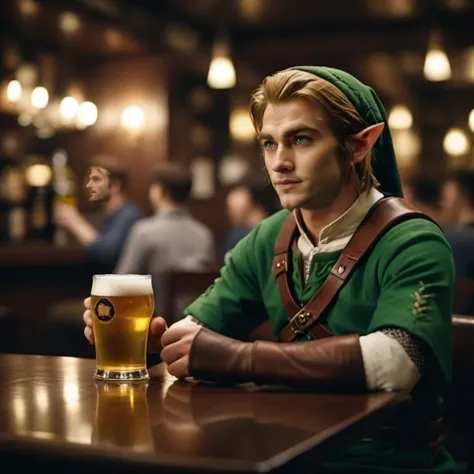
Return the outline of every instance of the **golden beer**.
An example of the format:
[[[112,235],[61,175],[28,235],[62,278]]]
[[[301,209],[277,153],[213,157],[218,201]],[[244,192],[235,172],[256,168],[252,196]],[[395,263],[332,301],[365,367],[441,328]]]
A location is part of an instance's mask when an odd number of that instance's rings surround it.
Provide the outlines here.
[[[94,443],[119,447],[125,447],[133,451],[148,451],[153,450],[153,441],[149,417],[147,401],[147,394],[148,384],[142,384],[106,383],[102,382],[96,384],[97,395],[96,412],[92,439]]]
[[[95,275],[91,293],[91,309],[96,347],[96,356],[97,364],[95,376],[100,379],[113,380],[144,380],[149,378],[146,366],[146,348],[150,321],[154,310],[154,299],[150,275]]]

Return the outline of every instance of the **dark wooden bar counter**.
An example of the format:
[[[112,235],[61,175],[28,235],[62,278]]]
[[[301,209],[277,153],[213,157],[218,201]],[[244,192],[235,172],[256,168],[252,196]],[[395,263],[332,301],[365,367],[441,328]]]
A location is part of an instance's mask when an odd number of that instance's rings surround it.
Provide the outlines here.
[[[220,387],[206,384],[178,381],[167,373],[164,364],[152,368],[150,384],[123,384],[96,382],[92,377],[95,360],[24,355],[0,355],[0,463],[13,461],[16,470],[45,467],[56,472],[233,472],[315,472],[318,452],[328,443],[358,435],[362,424],[381,422],[396,405],[408,401],[404,394],[388,393],[365,395],[334,395],[291,392],[252,386]]]
[[[0,266],[15,266],[19,267],[23,266],[46,265],[80,264],[84,261],[85,255],[85,250],[80,244],[70,244],[63,246],[56,246],[49,243],[34,242],[22,244],[0,244]]]
[[[20,307],[33,304],[36,309],[41,302],[48,303],[57,298],[83,295],[87,285],[86,295],[90,290],[91,275],[86,260],[86,253],[83,247],[76,245],[71,245],[60,247],[44,243],[18,245],[0,244],[0,305],[10,305],[14,307]]]

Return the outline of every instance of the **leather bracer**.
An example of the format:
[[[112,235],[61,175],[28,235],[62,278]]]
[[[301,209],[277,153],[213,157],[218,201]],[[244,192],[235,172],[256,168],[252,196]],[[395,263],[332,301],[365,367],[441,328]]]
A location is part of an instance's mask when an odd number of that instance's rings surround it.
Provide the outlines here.
[[[358,335],[337,336],[320,340],[297,343],[280,343],[264,341],[257,341],[252,343],[238,341],[216,333],[203,327],[196,337],[191,348],[189,364],[190,375],[197,379],[229,383],[252,382],[259,384],[271,384],[323,388],[327,387],[360,391],[366,390],[365,373]]]

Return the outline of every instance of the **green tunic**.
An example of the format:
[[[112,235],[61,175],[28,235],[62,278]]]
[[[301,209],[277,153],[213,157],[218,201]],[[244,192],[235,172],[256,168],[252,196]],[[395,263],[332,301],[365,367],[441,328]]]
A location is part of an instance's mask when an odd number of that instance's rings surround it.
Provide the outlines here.
[[[441,409],[442,395],[450,378],[451,356],[451,309],[454,268],[451,250],[439,228],[427,219],[413,219],[398,224],[383,236],[372,251],[359,265],[323,316],[322,321],[336,335],[356,334],[365,335],[387,327],[403,329],[421,339],[431,351],[427,358],[431,368],[413,390],[413,413],[421,419],[434,419]],[[269,319],[276,335],[288,323],[288,315],[283,308],[275,278],[272,273],[272,264],[275,242],[288,211],[284,210],[265,220],[235,247],[219,278],[212,287],[186,309],[186,313],[195,317],[216,332],[238,339],[246,339],[251,331],[264,320]],[[412,450],[401,452],[388,442],[377,441],[353,445],[343,454],[339,453],[336,462],[328,461],[328,467],[336,470],[357,465],[366,472],[378,472],[382,466],[389,472],[452,472],[453,462],[445,450]],[[307,303],[325,280],[341,251],[314,255],[308,281],[304,286],[297,253],[293,251],[290,273],[292,277],[292,291],[297,302]]]

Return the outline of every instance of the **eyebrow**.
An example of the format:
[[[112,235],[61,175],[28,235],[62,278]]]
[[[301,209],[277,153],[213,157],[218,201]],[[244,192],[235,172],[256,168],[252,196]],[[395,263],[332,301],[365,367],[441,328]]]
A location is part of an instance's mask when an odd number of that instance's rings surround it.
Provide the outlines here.
[[[302,133],[310,133],[319,132],[321,131],[313,127],[303,124],[302,125],[298,125],[292,129],[288,130],[283,133],[283,137],[285,138],[289,138]],[[266,139],[273,139],[273,138],[272,134],[260,133],[258,137],[259,142]]]

